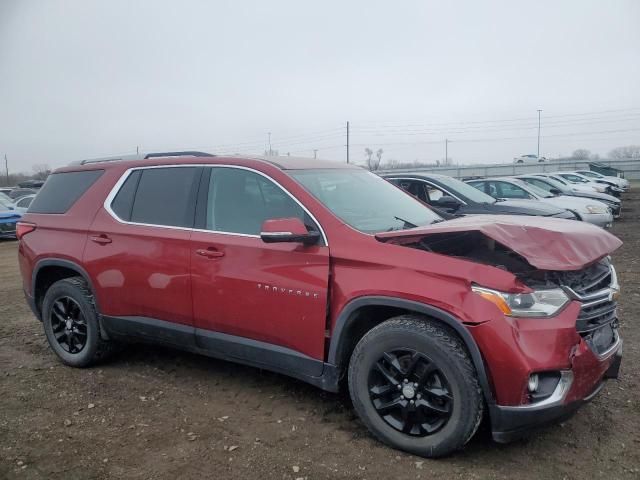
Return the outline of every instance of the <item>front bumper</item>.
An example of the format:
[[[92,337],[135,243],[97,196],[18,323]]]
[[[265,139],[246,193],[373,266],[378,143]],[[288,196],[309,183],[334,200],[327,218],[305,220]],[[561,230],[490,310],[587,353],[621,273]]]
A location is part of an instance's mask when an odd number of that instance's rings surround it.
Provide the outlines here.
[[[582,216],[583,221],[587,222],[600,227],[604,228],[608,228],[612,226],[613,221],[613,217],[612,213],[597,214],[583,213]]]
[[[504,406],[494,405],[490,407],[490,412],[493,438],[496,442],[505,443],[524,437],[533,430],[568,419],[583,405],[591,400],[597,395],[604,385],[604,380],[618,377],[622,356],[621,342],[616,352],[608,360],[606,369],[598,382],[586,396],[569,401],[566,401],[572,388],[571,386],[565,390],[560,398],[554,399],[550,402],[543,402],[539,405],[511,406]]]

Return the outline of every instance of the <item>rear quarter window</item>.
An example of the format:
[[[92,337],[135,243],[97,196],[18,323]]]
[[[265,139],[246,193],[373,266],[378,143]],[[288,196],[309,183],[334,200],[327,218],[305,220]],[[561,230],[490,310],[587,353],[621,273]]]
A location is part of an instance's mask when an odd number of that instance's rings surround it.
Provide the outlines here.
[[[88,170],[90,171],[69,172],[55,173],[50,175],[32,202],[29,208],[29,213],[50,214],[62,214],[67,212],[73,205],[95,182],[104,172],[104,170]]]

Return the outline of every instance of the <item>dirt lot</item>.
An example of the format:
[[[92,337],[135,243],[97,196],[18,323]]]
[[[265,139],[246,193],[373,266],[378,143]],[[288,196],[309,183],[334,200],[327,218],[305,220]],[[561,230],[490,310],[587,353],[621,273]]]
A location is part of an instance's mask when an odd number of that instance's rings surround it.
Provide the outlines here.
[[[47,346],[40,324],[34,319],[23,299],[16,259],[16,242],[0,243],[0,478],[214,478],[343,479],[414,478],[559,478],[564,479],[605,478],[640,478],[640,324],[640,184],[625,197],[623,218],[612,229],[625,243],[614,257],[624,291],[620,307],[625,354],[620,381],[611,381],[596,399],[567,423],[542,430],[530,439],[504,446],[492,443],[488,431],[480,431],[464,451],[449,458],[430,461],[395,451],[374,441],[354,416],[347,395],[330,395],[286,377],[194,355],[154,347],[132,346],[107,364],[83,371],[61,366]]]

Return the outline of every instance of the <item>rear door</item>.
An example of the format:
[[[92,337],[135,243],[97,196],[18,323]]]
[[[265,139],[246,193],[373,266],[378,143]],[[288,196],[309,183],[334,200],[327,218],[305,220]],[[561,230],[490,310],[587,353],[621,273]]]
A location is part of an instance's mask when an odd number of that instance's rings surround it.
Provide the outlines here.
[[[89,231],[84,256],[84,264],[95,284],[101,313],[106,316],[110,328],[120,333],[155,337],[159,336],[172,343],[193,342],[190,270],[190,238],[194,220],[196,193],[203,168],[194,166],[170,166],[134,169],[126,173],[98,213]]]
[[[296,217],[302,219],[308,229],[319,230],[319,225],[297,201],[277,183],[259,172],[239,167],[212,167],[201,178],[206,187],[198,200],[198,228],[194,231],[191,246],[194,321],[199,340],[204,348],[223,349],[233,355],[259,363],[293,362],[308,375],[321,374],[324,348],[329,269],[329,249],[324,238],[319,244],[306,246],[298,243],[264,243],[260,237],[260,226],[267,219]]]

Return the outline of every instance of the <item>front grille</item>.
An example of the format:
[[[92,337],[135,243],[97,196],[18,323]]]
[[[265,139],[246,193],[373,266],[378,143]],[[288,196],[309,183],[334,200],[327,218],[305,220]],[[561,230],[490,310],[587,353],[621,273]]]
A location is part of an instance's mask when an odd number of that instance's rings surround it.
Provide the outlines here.
[[[575,299],[581,302],[581,310],[576,321],[576,329],[593,352],[599,355],[605,355],[618,341],[618,334],[617,303],[614,298],[614,293],[618,289],[614,270],[607,259],[577,272],[563,272],[562,276],[563,284]]]
[[[607,288],[611,285],[612,279],[612,274],[610,265],[608,261],[602,261],[588,267],[579,271],[554,272],[559,284],[568,287],[580,297],[589,295]]]
[[[15,232],[16,230],[16,223],[14,222],[9,222],[5,223],[0,223],[0,232],[7,233]]]

